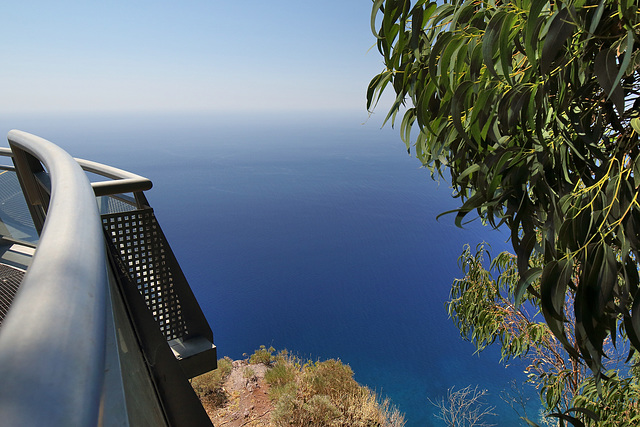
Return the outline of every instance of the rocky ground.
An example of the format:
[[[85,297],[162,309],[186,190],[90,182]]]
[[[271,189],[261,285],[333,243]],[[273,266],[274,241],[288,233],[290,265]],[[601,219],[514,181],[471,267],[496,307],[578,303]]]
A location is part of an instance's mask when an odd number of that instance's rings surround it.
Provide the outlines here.
[[[233,362],[231,372],[224,384],[224,388],[229,398],[221,408],[205,407],[215,427],[270,426],[270,416],[273,406],[267,394],[268,386],[263,379],[267,368],[264,364],[253,364],[249,365],[247,361],[239,360]]]

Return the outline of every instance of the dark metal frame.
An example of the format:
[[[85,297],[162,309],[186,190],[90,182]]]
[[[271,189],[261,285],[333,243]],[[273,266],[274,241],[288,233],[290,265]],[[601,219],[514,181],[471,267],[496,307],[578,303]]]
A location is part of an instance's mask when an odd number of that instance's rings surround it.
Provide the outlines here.
[[[31,425],[63,426],[106,425],[146,425],[193,426],[212,425],[187,379],[216,367],[216,353],[210,328],[142,192],[151,188],[150,180],[118,169],[71,157],[60,148],[41,138],[19,131],[10,131],[9,138],[11,153],[0,149],[0,154],[12,155],[17,174],[40,238],[31,263],[0,329],[0,426]],[[127,249],[107,225],[104,230],[95,196],[108,196],[132,204],[130,211],[103,215],[104,220],[143,214],[152,219],[142,227],[126,220],[121,225],[135,228],[126,231],[141,238],[147,255],[144,271],[163,269],[163,280],[155,281],[151,288],[139,289],[140,276],[128,261]],[[158,313],[158,305],[154,306],[155,316],[143,294],[150,289],[154,293],[170,291],[179,305],[171,308],[185,327],[176,329]],[[83,169],[113,180],[90,183]],[[162,333],[159,325],[179,333]],[[146,241],[151,230],[156,243]],[[133,192],[132,198],[121,193]]]

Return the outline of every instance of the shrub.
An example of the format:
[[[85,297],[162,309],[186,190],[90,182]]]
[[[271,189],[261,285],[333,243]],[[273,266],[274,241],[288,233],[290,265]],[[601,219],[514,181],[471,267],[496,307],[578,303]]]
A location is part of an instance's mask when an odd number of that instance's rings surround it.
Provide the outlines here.
[[[317,425],[330,426],[403,426],[405,422],[402,414],[390,405],[388,400],[380,402],[372,391],[358,384],[353,377],[353,372],[350,367],[339,360],[311,361],[301,364],[299,359],[284,351],[275,356],[275,362],[265,375],[266,382],[270,384],[270,397],[276,404],[270,420],[277,426],[313,426]]]
[[[304,425],[329,425],[336,424],[342,416],[342,412],[337,408],[328,396],[324,395],[315,395],[310,398],[308,402],[303,404],[302,409],[302,418],[305,420]]]
[[[353,372],[349,366],[344,364],[339,360],[330,359],[322,362],[316,362],[312,364],[306,364],[303,371],[302,380],[306,392],[312,395],[320,394],[330,396],[334,398],[341,396],[350,395],[355,392],[360,388],[359,384],[353,379]]]
[[[598,416],[598,420],[585,419],[584,426],[613,427],[632,427],[640,424],[640,390],[639,379],[635,371],[631,377],[620,376],[619,372],[611,370],[606,373],[607,378],[598,384],[592,376],[583,382],[580,392],[574,399],[572,403],[576,407],[592,411]]]
[[[275,361],[275,357],[272,355],[275,350],[271,345],[267,350],[266,345],[261,345],[259,349],[257,350],[250,356],[249,361],[250,364],[257,364],[261,363],[270,366],[273,361]]]
[[[265,373],[265,381],[270,385],[269,394],[270,398],[276,402],[285,394],[290,394],[297,395],[297,390],[296,377],[299,373],[299,369],[294,358],[289,357],[287,351],[282,351],[276,356],[274,365]]]
[[[279,395],[276,400],[275,407],[271,414],[271,420],[274,425],[279,426],[295,425],[293,418],[297,411],[297,407],[301,404],[297,398],[296,390],[290,390],[290,392],[285,392]],[[285,389],[286,388],[282,388],[281,391]]]
[[[270,398],[274,403],[276,408],[284,400],[290,399],[296,400],[298,395],[298,387],[297,382],[293,381],[277,387],[271,386],[269,389],[268,394]]]
[[[285,363],[277,363],[265,373],[265,381],[273,387],[277,387],[286,385],[286,384],[295,380],[297,373],[297,369],[293,364]]]

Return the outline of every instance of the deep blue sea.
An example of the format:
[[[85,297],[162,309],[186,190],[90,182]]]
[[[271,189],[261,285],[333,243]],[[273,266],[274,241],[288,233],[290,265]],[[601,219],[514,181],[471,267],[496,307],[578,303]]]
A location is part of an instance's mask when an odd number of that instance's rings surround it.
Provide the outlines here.
[[[524,380],[523,367],[515,362],[509,368],[499,364],[497,350],[475,355],[473,345],[461,339],[444,308],[452,280],[462,275],[456,263],[465,243],[490,242],[495,252],[510,248],[506,234],[472,223],[464,229],[455,228],[452,215],[436,220],[438,214],[458,206],[445,179],[435,183],[415,158],[408,155],[396,129],[380,128],[380,118],[367,119],[366,114],[248,114],[142,115],[59,115],[7,116],[0,118],[2,132],[15,128],[35,133],[65,148],[72,155],[120,167],[150,178],[155,187],[146,194],[212,328],[219,355],[241,358],[262,344],[292,351],[304,358],[319,359],[338,358],[352,367],[357,380],[390,399],[406,416],[408,426],[441,426],[429,401],[444,396],[450,387],[462,388],[468,385],[489,389],[488,403],[500,415],[486,420],[500,426],[519,425],[518,414],[500,398],[500,392]],[[525,385],[523,391],[529,399],[529,416],[535,416],[539,404],[536,391]]]

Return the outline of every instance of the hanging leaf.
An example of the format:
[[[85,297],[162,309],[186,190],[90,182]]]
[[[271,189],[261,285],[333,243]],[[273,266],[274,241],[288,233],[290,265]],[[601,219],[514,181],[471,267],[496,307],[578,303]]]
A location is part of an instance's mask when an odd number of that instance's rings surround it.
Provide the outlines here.
[[[570,416],[566,414],[558,413],[552,413],[548,415],[550,416],[548,417],[554,417],[559,419],[563,421],[567,421],[571,423],[574,427],[585,427],[584,423],[580,420],[577,418]]]
[[[516,305],[520,305],[523,301],[524,295],[527,290],[532,283],[539,278],[542,272],[542,268],[538,267],[533,267],[528,270],[523,274],[522,274],[518,283],[516,287],[515,296],[515,301]]]
[[[634,297],[634,301],[632,309],[631,316],[626,315],[625,320],[625,328],[630,340],[634,345],[636,349],[640,348],[640,291],[636,291]]]
[[[544,21],[540,16],[542,9],[550,2],[547,0],[533,0],[527,19],[525,30],[525,38],[524,36],[525,49],[527,56],[533,67],[536,68],[538,59],[538,42],[537,38],[540,26]]]
[[[575,29],[575,24],[572,20],[572,11],[575,12],[572,7],[567,7],[562,9],[552,18],[548,32],[544,40],[540,63],[540,69],[542,74],[547,74],[561,49],[565,48],[564,44],[568,38],[572,35]]]
[[[451,115],[453,122],[455,128],[460,135],[471,144],[473,144],[467,134],[465,127],[466,127],[462,122],[462,115],[467,113],[467,99],[473,86],[473,83],[469,81],[465,81],[459,85],[453,95],[451,106]]]
[[[372,33],[378,38],[382,38],[378,33],[377,29],[376,28],[376,19],[379,13],[384,2],[384,0],[374,0],[371,17],[371,23],[370,21],[371,29]]]
[[[568,1],[525,0],[518,2],[459,0],[437,6],[429,1],[374,0],[372,22],[385,69],[367,88],[367,106],[375,106],[383,90],[396,92],[388,116],[392,123],[398,113],[404,116],[400,132],[409,149],[412,127],[416,127],[415,155],[432,175],[449,181],[459,204],[453,211],[456,225],[461,227],[471,212],[486,225],[507,228],[516,258],[510,293],[518,310],[526,300],[541,310],[547,326],[572,356],[590,366],[596,386],[606,363],[605,342],[640,349],[640,245],[640,116],[640,73],[639,12],[634,0]],[[531,343],[514,336],[506,342],[503,354],[530,351]],[[567,416],[558,420],[566,425],[571,417],[587,417],[587,413],[556,411]],[[482,327],[508,336],[510,332],[489,321]],[[548,386],[550,403],[563,392]],[[627,335],[617,334],[621,327]]]
[[[495,70],[493,55],[499,39],[502,27],[502,24],[506,16],[506,12],[498,12],[493,17],[489,23],[482,41],[482,45],[483,61],[489,71],[495,78],[499,78]]]
[[[597,54],[594,63],[594,70],[600,85],[604,90],[608,99],[611,99],[620,114],[624,113],[624,96],[620,82],[616,77],[619,72],[616,62],[616,58],[617,56],[615,47],[610,49],[602,50]]]
[[[566,259],[556,261],[552,261],[546,264],[543,270],[540,280],[540,287],[541,305],[548,315],[561,322],[565,322],[565,317],[563,313],[566,292],[571,278],[573,263]]]
[[[453,37],[452,33],[442,33],[438,38],[432,48],[430,52],[429,59],[428,68],[431,80],[435,82],[439,82],[438,68],[437,64],[441,57],[441,54],[444,50]]]
[[[629,28],[627,32],[625,53],[622,60],[618,73],[614,79],[614,82],[620,82],[623,77],[627,72],[627,70],[631,62],[631,59],[633,55],[633,48],[635,40],[635,34],[633,29]],[[625,111],[619,109],[619,113],[621,114]],[[611,94],[608,95],[610,98]],[[624,103],[623,106],[624,109]]]
[[[580,413],[586,416],[590,419],[597,422],[601,420],[597,413],[589,409],[580,407],[573,407],[568,409],[567,409],[565,413],[576,412]]]
[[[591,20],[589,30],[589,38],[590,38],[594,35],[602,17],[603,11],[604,13],[605,0],[600,0],[600,1],[592,19]]]
[[[511,37],[513,32],[513,27],[517,17],[516,13],[507,13],[503,19],[500,31],[498,43],[498,50],[502,75],[511,86],[513,83],[510,76],[513,53],[513,37]]]
[[[385,71],[372,79],[368,87],[367,94],[367,109],[370,110],[376,105],[385,89],[386,85],[390,82],[394,74],[390,71]]]

